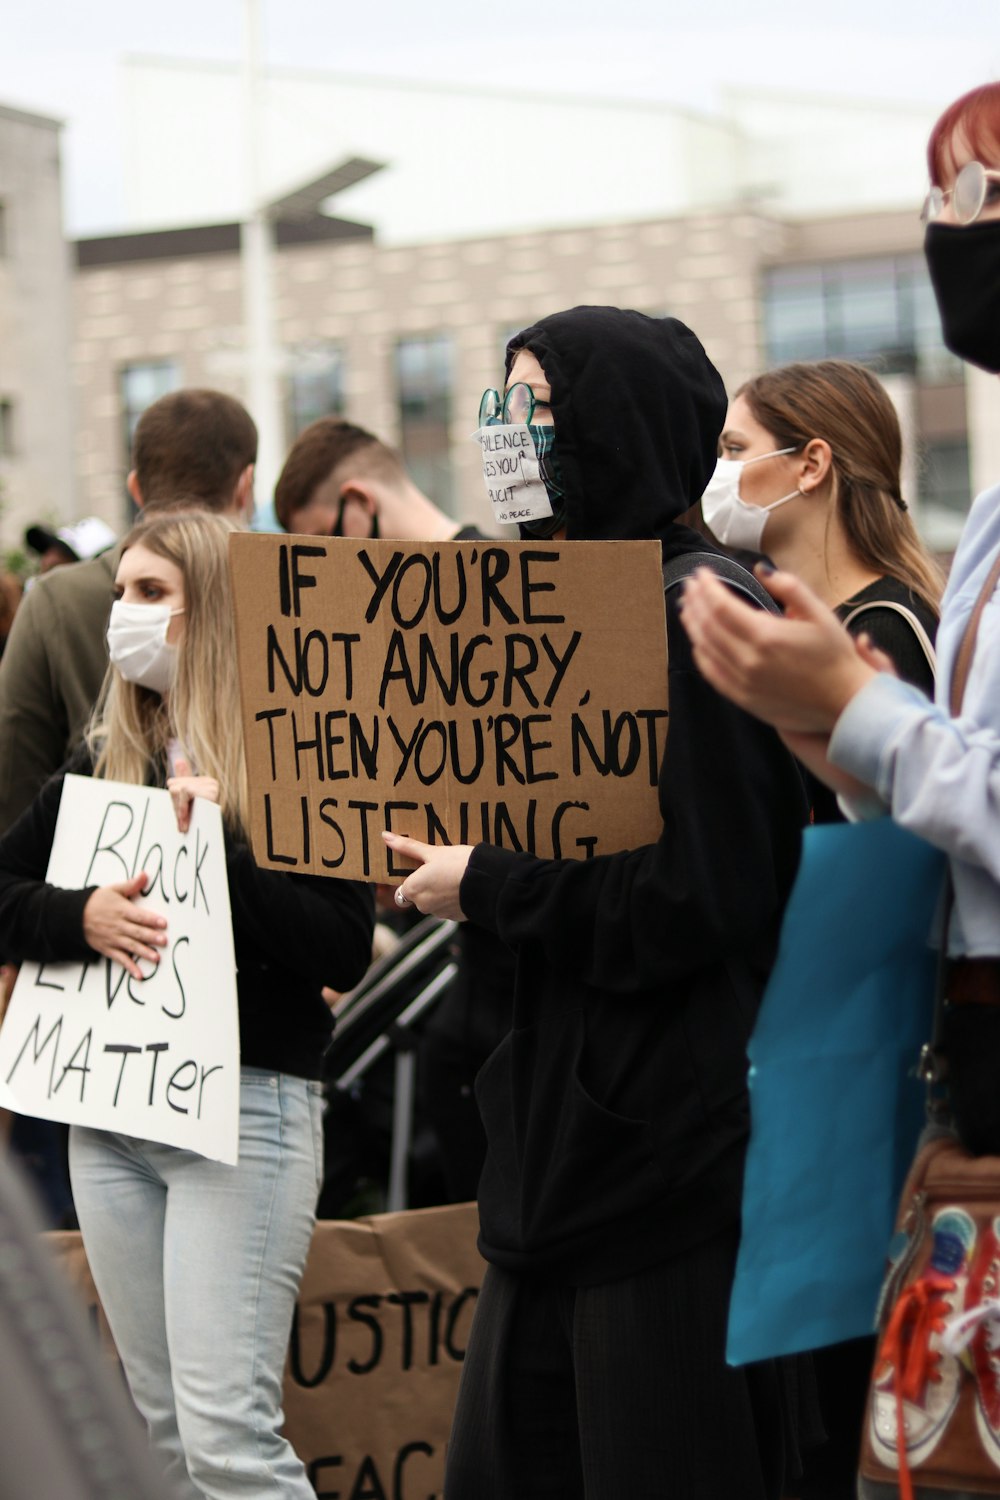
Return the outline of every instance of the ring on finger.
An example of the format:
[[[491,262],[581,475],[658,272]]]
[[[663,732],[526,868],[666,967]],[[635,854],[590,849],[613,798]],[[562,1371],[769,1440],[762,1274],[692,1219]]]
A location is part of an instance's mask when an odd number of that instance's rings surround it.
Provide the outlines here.
[[[394,899],[395,903],[399,908],[404,909],[409,907],[413,904],[406,896],[403,891],[402,887],[398,887],[395,892]]]

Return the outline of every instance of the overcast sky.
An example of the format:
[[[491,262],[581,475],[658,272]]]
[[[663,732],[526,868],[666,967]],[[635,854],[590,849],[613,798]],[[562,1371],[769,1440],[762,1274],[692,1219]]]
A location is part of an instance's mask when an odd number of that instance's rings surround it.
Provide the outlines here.
[[[741,84],[815,94],[895,100],[941,107],[969,86],[1000,76],[1000,0],[838,0],[820,5],[801,0],[645,0],[536,0],[476,5],[475,0],[263,0],[265,60],[272,65],[530,90],[662,101],[713,112],[726,85]],[[123,227],[120,60],[129,53],[238,62],[243,48],[244,0],[167,0],[166,5],[120,0],[1,0],[0,101],[64,119],[67,228],[76,234]],[[517,143],[515,114],[509,139],[483,157],[493,163],[544,162],[544,143]]]

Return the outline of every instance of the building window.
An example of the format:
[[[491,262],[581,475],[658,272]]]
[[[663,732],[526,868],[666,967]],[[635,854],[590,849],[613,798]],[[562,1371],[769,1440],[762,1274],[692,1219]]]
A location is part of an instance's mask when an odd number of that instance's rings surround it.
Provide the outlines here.
[[[119,377],[119,391],[122,420],[122,434],[124,473],[130,472],[133,439],[140,416],[156,399],[180,387],[180,368],[172,361],[153,361],[123,366]],[[134,520],[137,510],[130,496],[126,495],[126,523]]]
[[[967,439],[959,438],[928,442],[924,445],[922,472],[920,479],[921,500],[925,503],[963,514],[967,511],[970,497],[970,457]]]
[[[400,449],[406,466],[415,483],[449,514],[455,514],[450,446],[451,399],[453,380],[453,354],[451,340],[445,336],[437,337],[401,340],[396,347],[396,372],[400,433]]]
[[[15,452],[14,412],[13,402],[5,398],[0,398],[0,458],[8,458],[13,456]]]
[[[922,256],[910,255],[775,268],[766,273],[763,291],[766,355],[769,366],[802,360],[844,358],[870,365],[879,376],[905,375],[915,395],[917,452],[924,456],[917,469],[918,517],[929,542],[937,546],[935,515],[943,511],[966,512],[971,499],[963,369],[960,361],[944,347],[935,300]]]
[[[959,361],[944,349],[933,294],[922,256],[902,256],[865,260],[850,260],[811,266],[775,268],[765,274],[764,315],[767,361],[773,365],[797,360],[838,357],[876,364],[882,372],[914,374],[921,383],[952,383],[961,378]]]
[[[287,409],[286,413],[287,441],[289,446],[304,428],[320,418],[343,415],[344,409],[345,361],[341,347],[331,344],[317,344],[300,347],[290,352],[290,371],[287,384]]]

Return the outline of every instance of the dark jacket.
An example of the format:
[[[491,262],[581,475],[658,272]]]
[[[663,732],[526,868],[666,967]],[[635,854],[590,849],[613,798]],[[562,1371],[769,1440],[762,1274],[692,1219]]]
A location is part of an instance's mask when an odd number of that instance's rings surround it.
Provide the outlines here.
[[[102,684],[108,662],[106,632],[120,552],[117,547],[89,561],[58,567],[39,579],[23,599],[10,634],[0,670],[0,834],[6,832],[51,775],[57,772],[82,734]]]
[[[358,883],[270,871],[257,867],[248,846],[227,834],[225,839],[237,978],[242,1064],[313,1078],[319,1077],[321,1056],[332,1031],[331,1011],[320,994],[323,985],[348,989],[362,977],[369,962],[374,915],[372,888]],[[0,948],[12,961],[82,961],[96,957],[83,936],[83,908],[94,887],[79,891],[62,890],[44,882],[66,773],[61,772],[49,780],[32,804],[0,841]],[[92,767],[88,753],[81,749],[69,762],[65,770],[89,776]]]
[[[745,1046],[776,945],[781,912],[794,876],[806,806],[799,773],[775,733],[718,696],[696,672],[673,592],[667,607],[670,725],[658,784],[665,831],[657,844],[584,862],[552,861],[484,845],[474,850],[460,893],[468,917],[497,932],[516,952],[514,1029],[484,1066],[476,1087],[490,1146],[480,1188],[481,1250],[487,1259],[512,1269],[557,1275],[578,1285],[615,1279],[666,1260],[737,1222],[748,1119]],[[701,493],[713,467],[726,406],[722,384],[695,336],[679,322],[611,309],[579,309],[543,320],[513,341],[534,351],[551,383],[557,450],[568,499],[568,536],[583,538],[661,538],[665,558],[706,548],[705,539],[673,522]]]

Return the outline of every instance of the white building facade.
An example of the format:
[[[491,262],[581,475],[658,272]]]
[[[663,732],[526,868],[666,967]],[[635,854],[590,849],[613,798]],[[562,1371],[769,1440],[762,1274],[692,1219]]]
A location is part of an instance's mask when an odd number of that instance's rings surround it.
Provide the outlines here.
[[[62,229],[60,154],[60,121],[0,105],[0,549],[17,549],[27,524],[36,521],[66,522],[75,512],[70,364],[70,251]]]
[[[330,200],[338,219],[311,207],[273,226],[270,309],[284,448],[310,419],[340,413],[399,446],[418,483],[455,517],[490,525],[473,431],[481,390],[502,380],[502,347],[510,333],[549,312],[581,302],[616,304],[681,317],[699,334],[730,389],[765,366],[828,355],[862,359],[886,380],[907,435],[906,491],[931,545],[949,550],[973,492],[1000,472],[1000,441],[986,403],[987,382],[944,351],[921,250],[922,149],[935,110],[735,91],[712,118],[653,104],[599,102],[276,71],[261,79],[263,160],[248,175],[238,70],[141,58],[126,66],[129,230],[76,242],[69,319],[55,188],[26,142],[22,176],[48,195],[46,248],[34,251],[37,280],[46,266],[47,309],[30,344],[17,337],[16,321],[31,304],[0,262],[0,318],[10,330],[0,356],[0,439],[5,399],[23,410],[23,459],[0,455],[0,477],[17,503],[0,523],[7,546],[24,507],[52,515],[97,513],[119,531],[130,518],[124,483],[134,422],[150,400],[181,385],[213,385],[250,401],[254,353],[245,336],[246,292],[239,228],[252,176],[267,199],[289,204],[293,190],[353,158],[380,168]],[[0,110],[0,203],[4,187],[6,114]],[[30,389],[41,391],[53,420],[39,423]],[[52,122],[40,122],[34,136],[57,142]]]

